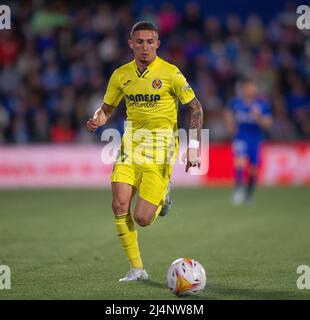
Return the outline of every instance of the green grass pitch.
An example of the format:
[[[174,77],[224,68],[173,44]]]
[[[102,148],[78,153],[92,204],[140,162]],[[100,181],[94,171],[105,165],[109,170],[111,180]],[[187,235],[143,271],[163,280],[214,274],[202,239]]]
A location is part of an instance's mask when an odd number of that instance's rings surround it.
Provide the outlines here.
[[[110,190],[38,190],[0,191],[0,264],[10,265],[12,276],[12,288],[8,290],[0,290],[0,299],[178,299],[166,287],[166,272],[171,262],[180,257],[192,257],[201,262],[207,271],[207,280],[206,291],[193,299],[310,299],[310,290],[299,290],[296,285],[297,276],[296,269],[301,264],[310,265],[310,188],[292,187],[290,188],[263,188],[258,190],[253,207],[232,208],[230,202],[232,190],[223,188],[193,189],[174,189],[172,193],[174,202],[172,211],[165,217],[159,217],[155,224],[146,228],[138,227],[140,247],[145,266],[150,276],[150,280],[133,283],[119,283],[118,279],[128,271],[128,264],[116,236],[112,219]]]

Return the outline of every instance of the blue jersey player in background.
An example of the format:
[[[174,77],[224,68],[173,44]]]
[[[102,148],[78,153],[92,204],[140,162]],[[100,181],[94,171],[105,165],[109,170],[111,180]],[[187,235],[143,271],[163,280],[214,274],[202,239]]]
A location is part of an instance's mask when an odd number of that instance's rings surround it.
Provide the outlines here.
[[[267,102],[260,98],[258,87],[252,79],[244,79],[239,84],[237,92],[237,96],[229,105],[225,112],[225,117],[228,128],[233,137],[233,145],[232,143],[234,161],[235,175],[235,189],[232,200],[234,205],[240,205],[244,203],[250,203],[251,201],[256,182],[258,164],[259,150],[262,139],[265,130],[269,129],[272,123],[271,111]],[[247,182],[244,181],[244,175],[247,163],[249,161],[249,173]]]

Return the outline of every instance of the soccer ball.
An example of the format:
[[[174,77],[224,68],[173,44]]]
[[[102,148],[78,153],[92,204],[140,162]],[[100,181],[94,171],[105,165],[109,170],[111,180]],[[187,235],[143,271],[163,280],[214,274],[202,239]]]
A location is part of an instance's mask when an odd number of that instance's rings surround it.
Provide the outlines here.
[[[167,273],[167,278],[168,286],[171,291],[178,296],[191,295],[196,295],[205,289],[206,281],[206,273],[202,265],[197,261],[193,259],[189,258],[181,258],[176,260],[171,264]]]

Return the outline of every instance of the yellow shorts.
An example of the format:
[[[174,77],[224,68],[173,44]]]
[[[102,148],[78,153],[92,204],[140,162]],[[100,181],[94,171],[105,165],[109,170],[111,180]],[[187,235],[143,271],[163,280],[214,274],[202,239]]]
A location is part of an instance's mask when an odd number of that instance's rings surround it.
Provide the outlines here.
[[[172,171],[172,164],[158,165],[146,165],[130,164],[118,163],[120,164],[115,164],[111,178],[111,182],[119,182],[126,183],[135,187],[139,192],[139,196],[145,200],[155,205],[159,205],[163,203],[166,195],[168,185]]]

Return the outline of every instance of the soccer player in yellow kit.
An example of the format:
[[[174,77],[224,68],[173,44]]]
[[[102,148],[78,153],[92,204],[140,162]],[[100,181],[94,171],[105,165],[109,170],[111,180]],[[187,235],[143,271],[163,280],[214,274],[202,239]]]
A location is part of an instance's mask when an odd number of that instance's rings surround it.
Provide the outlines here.
[[[158,29],[152,24],[148,22],[138,22],[132,28],[128,45],[133,50],[134,60],[122,66],[114,71],[109,81],[102,105],[87,122],[86,126],[89,131],[94,131],[99,127],[105,124],[122,99],[126,100],[127,122],[131,124],[126,127],[122,140],[121,154],[115,163],[111,179],[112,187],[112,206],[117,234],[130,264],[130,270],[121,281],[143,280],[148,279],[148,274],[144,269],[139,250],[136,227],[133,220],[142,227],[148,226],[154,222],[158,215],[165,215],[169,206],[167,202],[170,177],[172,170],[171,161],[158,162],[154,161],[153,152],[154,148],[153,143],[161,142],[161,150],[167,152],[169,140],[165,140],[166,132],[177,130],[177,120],[178,100],[189,107],[191,113],[190,128],[196,130],[198,134],[189,137],[189,144],[186,154],[186,173],[190,167],[200,166],[200,161],[198,157],[199,139],[202,126],[202,108],[192,89],[178,68],[157,56],[156,51],[160,45]],[[140,133],[142,129],[151,134],[151,139],[144,139],[144,150],[139,156],[133,149],[141,144]],[[132,218],[130,209],[132,199],[138,189],[139,193]],[[156,132],[157,140],[152,137]],[[177,147],[173,150],[176,154]],[[175,154],[170,157],[175,158]],[[131,161],[127,161],[129,157]]]

